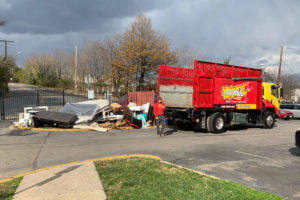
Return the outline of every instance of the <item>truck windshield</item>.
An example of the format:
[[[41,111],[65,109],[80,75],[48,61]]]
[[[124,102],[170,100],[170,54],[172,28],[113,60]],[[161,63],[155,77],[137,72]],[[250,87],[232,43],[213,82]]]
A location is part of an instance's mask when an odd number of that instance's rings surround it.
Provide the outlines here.
[[[278,98],[279,94],[278,96],[278,87],[274,85],[272,85],[271,88],[271,94],[277,98]]]

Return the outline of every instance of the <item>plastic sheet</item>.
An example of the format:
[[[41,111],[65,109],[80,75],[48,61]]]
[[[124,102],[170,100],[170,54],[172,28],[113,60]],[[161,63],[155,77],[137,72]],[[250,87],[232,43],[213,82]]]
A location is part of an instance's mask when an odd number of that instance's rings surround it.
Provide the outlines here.
[[[99,109],[99,108],[98,104],[92,104],[74,103],[67,103],[63,108],[61,111],[63,113],[67,113],[77,115],[78,119],[78,121],[76,121],[76,124],[84,123],[88,122],[93,119]]]

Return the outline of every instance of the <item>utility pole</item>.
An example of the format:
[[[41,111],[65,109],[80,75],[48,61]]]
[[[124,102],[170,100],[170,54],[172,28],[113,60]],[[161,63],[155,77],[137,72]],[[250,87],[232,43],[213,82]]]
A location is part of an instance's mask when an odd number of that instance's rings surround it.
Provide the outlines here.
[[[7,43],[9,42],[13,42],[15,41],[1,40],[0,41],[0,42],[4,42],[5,44],[4,60],[4,64],[6,69],[7,67],[7,55],[8,57],[7,50]]]
[[[77,93],[77,69],[78,65],[77,60],[77,45],[75,45],[75,59],[74,57],[75,61],[74,59],[75,69],[75,90]]]
[[[283,50],[284,46],[282,45],[281,47],[280,60],[278,71],[277,81],[276,84],[279,85],[280,81],[281,72],[282,58]]]
[[[5,44],[5,52],[4,56],[5,54],[4,59],[5,64],[7,60],[7,43],[9,42],[13,42],[15,41],[1,40],[0,41],[0,42],[4,42]]]

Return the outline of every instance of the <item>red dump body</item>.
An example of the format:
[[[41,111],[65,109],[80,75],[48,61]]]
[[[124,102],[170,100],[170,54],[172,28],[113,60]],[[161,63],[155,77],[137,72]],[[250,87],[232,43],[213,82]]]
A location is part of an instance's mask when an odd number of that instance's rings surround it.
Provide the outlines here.
[[[189,69],[173,67],[160,66],[159,71],[159,92],[167,106],[176,107],[183,107],[188,106],[192,107],[196,110],[221,109],[258,110],[262,109],[262,72],[260,69],[256,69],[224,64],[201,61],[194,61],[194,69]],[[189,102],[188,98],[191,98]]]

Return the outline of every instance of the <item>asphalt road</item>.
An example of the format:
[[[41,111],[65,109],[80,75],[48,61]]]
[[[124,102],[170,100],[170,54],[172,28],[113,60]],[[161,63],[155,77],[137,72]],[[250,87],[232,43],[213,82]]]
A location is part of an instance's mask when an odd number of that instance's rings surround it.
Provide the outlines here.
[[[63,106],[63,94],[62,90],[52,90],[41,88],[36,86],[23,84],[19,83],[9,83],[9,87],[10,91],[9,95],[6,96],[4,100],[4,104],[6,119],[18,119],[19,113],[24,112],[24,107],[47,106],[50,111],[60,111]],[[64,98],[65,103],[74,103],[87,100],[87,96],[77,95],[65,93]]]
[[[278,194],[289,199],[300,199],[300,150],[294,147],[294,133],[300,124],[300,120],[281,121],[281,119],[273,129],[262,129],[258,127],[244,127],[232,129],[222,134],[216,135],[203,132],[181,131],[174,129],[168,129],[168,136],[158,139],[154,129],[113,131],[108,133],[90,132],[52,132],[22,131],[18,130],[10,131],[6,128],[7,122],[0,122],[0,164],[0,178],[6,178],[13,175],[35,169],[58,164],[95,158],[118,155],[139,153],[156,155],[167,161],[196,170],[224,179],[236,182],[259,190]]]

